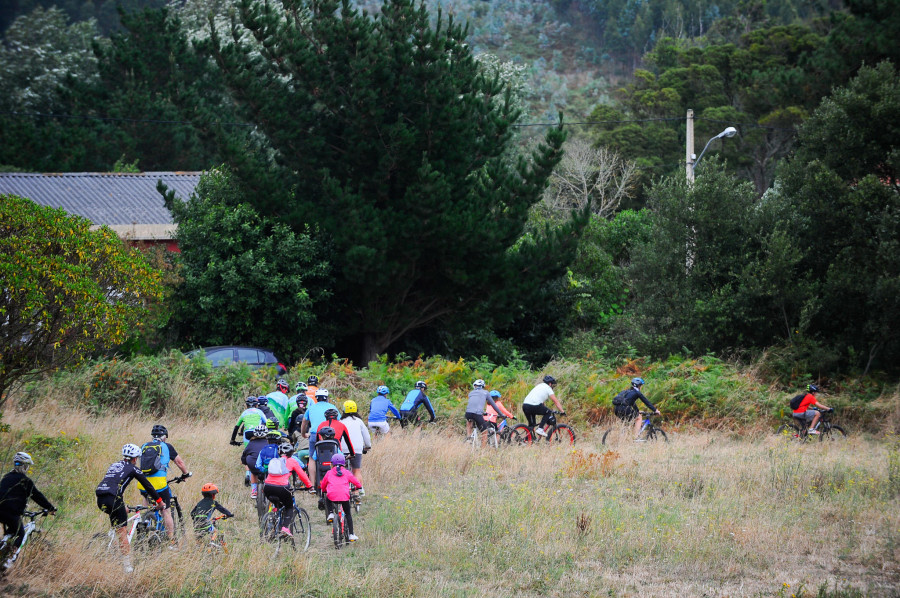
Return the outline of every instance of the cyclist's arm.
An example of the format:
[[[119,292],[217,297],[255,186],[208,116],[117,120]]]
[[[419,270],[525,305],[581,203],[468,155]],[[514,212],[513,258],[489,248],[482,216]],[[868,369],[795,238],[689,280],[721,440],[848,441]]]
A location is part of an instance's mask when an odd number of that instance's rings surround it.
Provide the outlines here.
[[[827,410],[831,409],[831,408],[817,401],[816,400],[815,405],[816,407],[823,410]]]
[[[233,513],[232,513],[221,505],[221,504],[216,501],[214,501],[214,509],[218,510],[220,512],[227,517],[234,517]]]
[[[135,468],[131,474],[146,491],[154,503],[160,500],[158,493],[143,473]]]
[[[364,450],[372,448],[371,439],[371,435],[369,432],[368,428],[364,423],[360,422],[359,428],[361,431],[363,438],[363,446]]]
[[[554,393],[552,393],[549,398],[552,399],[553,402],[557,408],[558,411],[563,412],[565,411],[561,404],[561,403]]]
[[[304,484],[307,489],[311,488],[312,484],[309,478],[297,462],[296,459],[287,459],[286,462],[290,471],[294,472],[297,476]]]
[[[428,397],[422,393],[421,398],[422,398],[422,402],[426,408],[430,416],[430,421],[434,421],[436,418],[435,412],[431,403]]]
[[[236,424],[234,428],[231,437],[230,442],[233,443],[235,442],[235,439],[240,430],[241,425],[241,421],[239,421],[237,425]]]
[[[512,413],[507,409],[505,407],[501,402],[497,402],[498,407],[500,407],[500,413],[505,416],[509,418],[510,418],[514,417]]]
[[[347,473],[349,477],[348,479],[350,483],[351,484],[358,489],[363,487],[360,481],[348,471],[347,472]]]
[[[389,411],[398,419],[402,418],[398,410],[397,410],[392,404],[388,406]]]
[[[55,511],[56,509],[49,501],[36,487],[32,482],[31,498],[40,506],[44,509],[51,511]]]
[[[183,474],[187,474],[189,472],[184,461],[180,455],[174,457],[173,461],[176,465],[181,470]]]
[[[357,452],[354,447],[349,432],[346,428],[342,432],[343,437],[346,441],[346,445],[348,448],[350,456],[356,456]]]
[[[501,409],[494,400],[493,398],[488,395],[487,398],[487,403],[491,405],[497,413],[502,413]]]
[[[658,408],[654,405],[638,390],[638,397],[650,410],[654,412],[659,412]]]

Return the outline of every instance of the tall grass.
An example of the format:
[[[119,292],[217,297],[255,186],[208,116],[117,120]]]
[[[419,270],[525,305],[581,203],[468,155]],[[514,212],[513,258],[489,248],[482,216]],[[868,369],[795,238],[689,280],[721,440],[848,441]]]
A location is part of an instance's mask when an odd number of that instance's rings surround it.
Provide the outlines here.
[[[619,443],[610,451],[600,446],[594,429],[580,422],[577,446],[483,449],[466,444],[456,429],[439,425],[380,438],[365,459],[362,477],[368,493],[355,525],[362,540],[342,551],[333,550],[323,516],[309,495],[297,495],[313,519],[313,545],[308,552],[275,557],[258,539],[253,508],[238,463],[239,449],[227,445],[232,419],[169,414],[161,419],[141,413],[100,413],[47,399],[39,407],[9,412],[0,457],[7,462],[13,451],[25,447],[37,458],[33,477],[62,511],[46,523],[49,544],[30,548],[3,594],[73,596],[400,596],[590,596],[607,595],[686,596],[791,595],[785,588],[841,587],[875,596],[894,596],[900,576],[900,501],[892,486],[891,447],[859,435],[843,443],[786,444],[771,435],[738,437],[697,430],[674,436],[669,445]],[[142,556],[133,575],[124,576],[118,559],[87,547],[90,534],[104,530],[108,520],[95,507],[93,489],[124,443],[145,441],[157,420],[169,427],[172,440],[196,476],[175,489],[187,511],[197,502],[201,484],[214,481],[221,489],[220,500],[238,516],[224,523],[233,547],[229,555],[207,555],[188,542],[181,550]],[[131,487],[128,500],[136,500],[137,491]]]

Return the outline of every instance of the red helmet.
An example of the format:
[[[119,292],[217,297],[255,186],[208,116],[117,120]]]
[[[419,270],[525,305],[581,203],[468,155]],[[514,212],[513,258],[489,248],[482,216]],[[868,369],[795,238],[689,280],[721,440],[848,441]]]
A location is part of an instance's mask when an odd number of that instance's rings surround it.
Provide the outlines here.
[[[201,492],[206,493],[210,492],[211,493],[216,493],[220,492],[216,485],[210,483],[209,483],[202,485]]]

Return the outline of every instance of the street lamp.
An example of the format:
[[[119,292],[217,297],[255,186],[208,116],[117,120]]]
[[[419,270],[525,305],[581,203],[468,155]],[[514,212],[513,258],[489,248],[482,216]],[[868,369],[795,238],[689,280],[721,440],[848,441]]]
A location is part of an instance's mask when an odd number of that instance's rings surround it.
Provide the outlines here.
[[[709,140],[698,158],[692,163],[691,170],[692,175],[697,165],[713,140],[718,139],[725,137],[729,138],[734,136],[738,131],[733,127],[729,126],[719,134],[713,137]]]

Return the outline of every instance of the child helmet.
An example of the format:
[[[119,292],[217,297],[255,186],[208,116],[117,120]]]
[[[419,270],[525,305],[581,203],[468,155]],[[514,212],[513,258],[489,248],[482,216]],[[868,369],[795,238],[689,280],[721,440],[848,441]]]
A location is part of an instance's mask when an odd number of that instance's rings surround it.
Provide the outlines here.
[[[266,434],[266,438],[271,441],[272,444],[274,444],[276,440],[280,440],[282,438],[281,431],[276,428],[267,430],[269,431]]]
[[[211,493],[215,494],[219,492],[219,490],[216,485],[211,483],[207,483],[202,486],[201,491],[203,493]]]
[[[329,440],[333,440],[335,436],[335,432],[333,428],[329,426],[325,426],[318,431],[319,438]]]
[[[502,396],[500,392],[496,390],[492,390],[490,393],[491,398],[498,399]]]
[[[331,462],[334,467],[340,465],[342,466],[346,466],[346,459],[342,453],[338,452],[331,457]]]
[[[14,457],[13,461],[15,466],[26,465],[31,465],[34,463],[32,458],[29,453],[23,452],[17,452]]]
[[[814,393],[819,391],[819,387],[817,385],[813,384],[809,384],[807,387],[808,392]]]
[[[289,454],[293,452],[293,447],[289,441],[284,441],[279,446],[279,454]]]
[[[260,424],[253,429],[253,436],[256,438],[263,438],[266,436],[268,429],[265,424]]]

